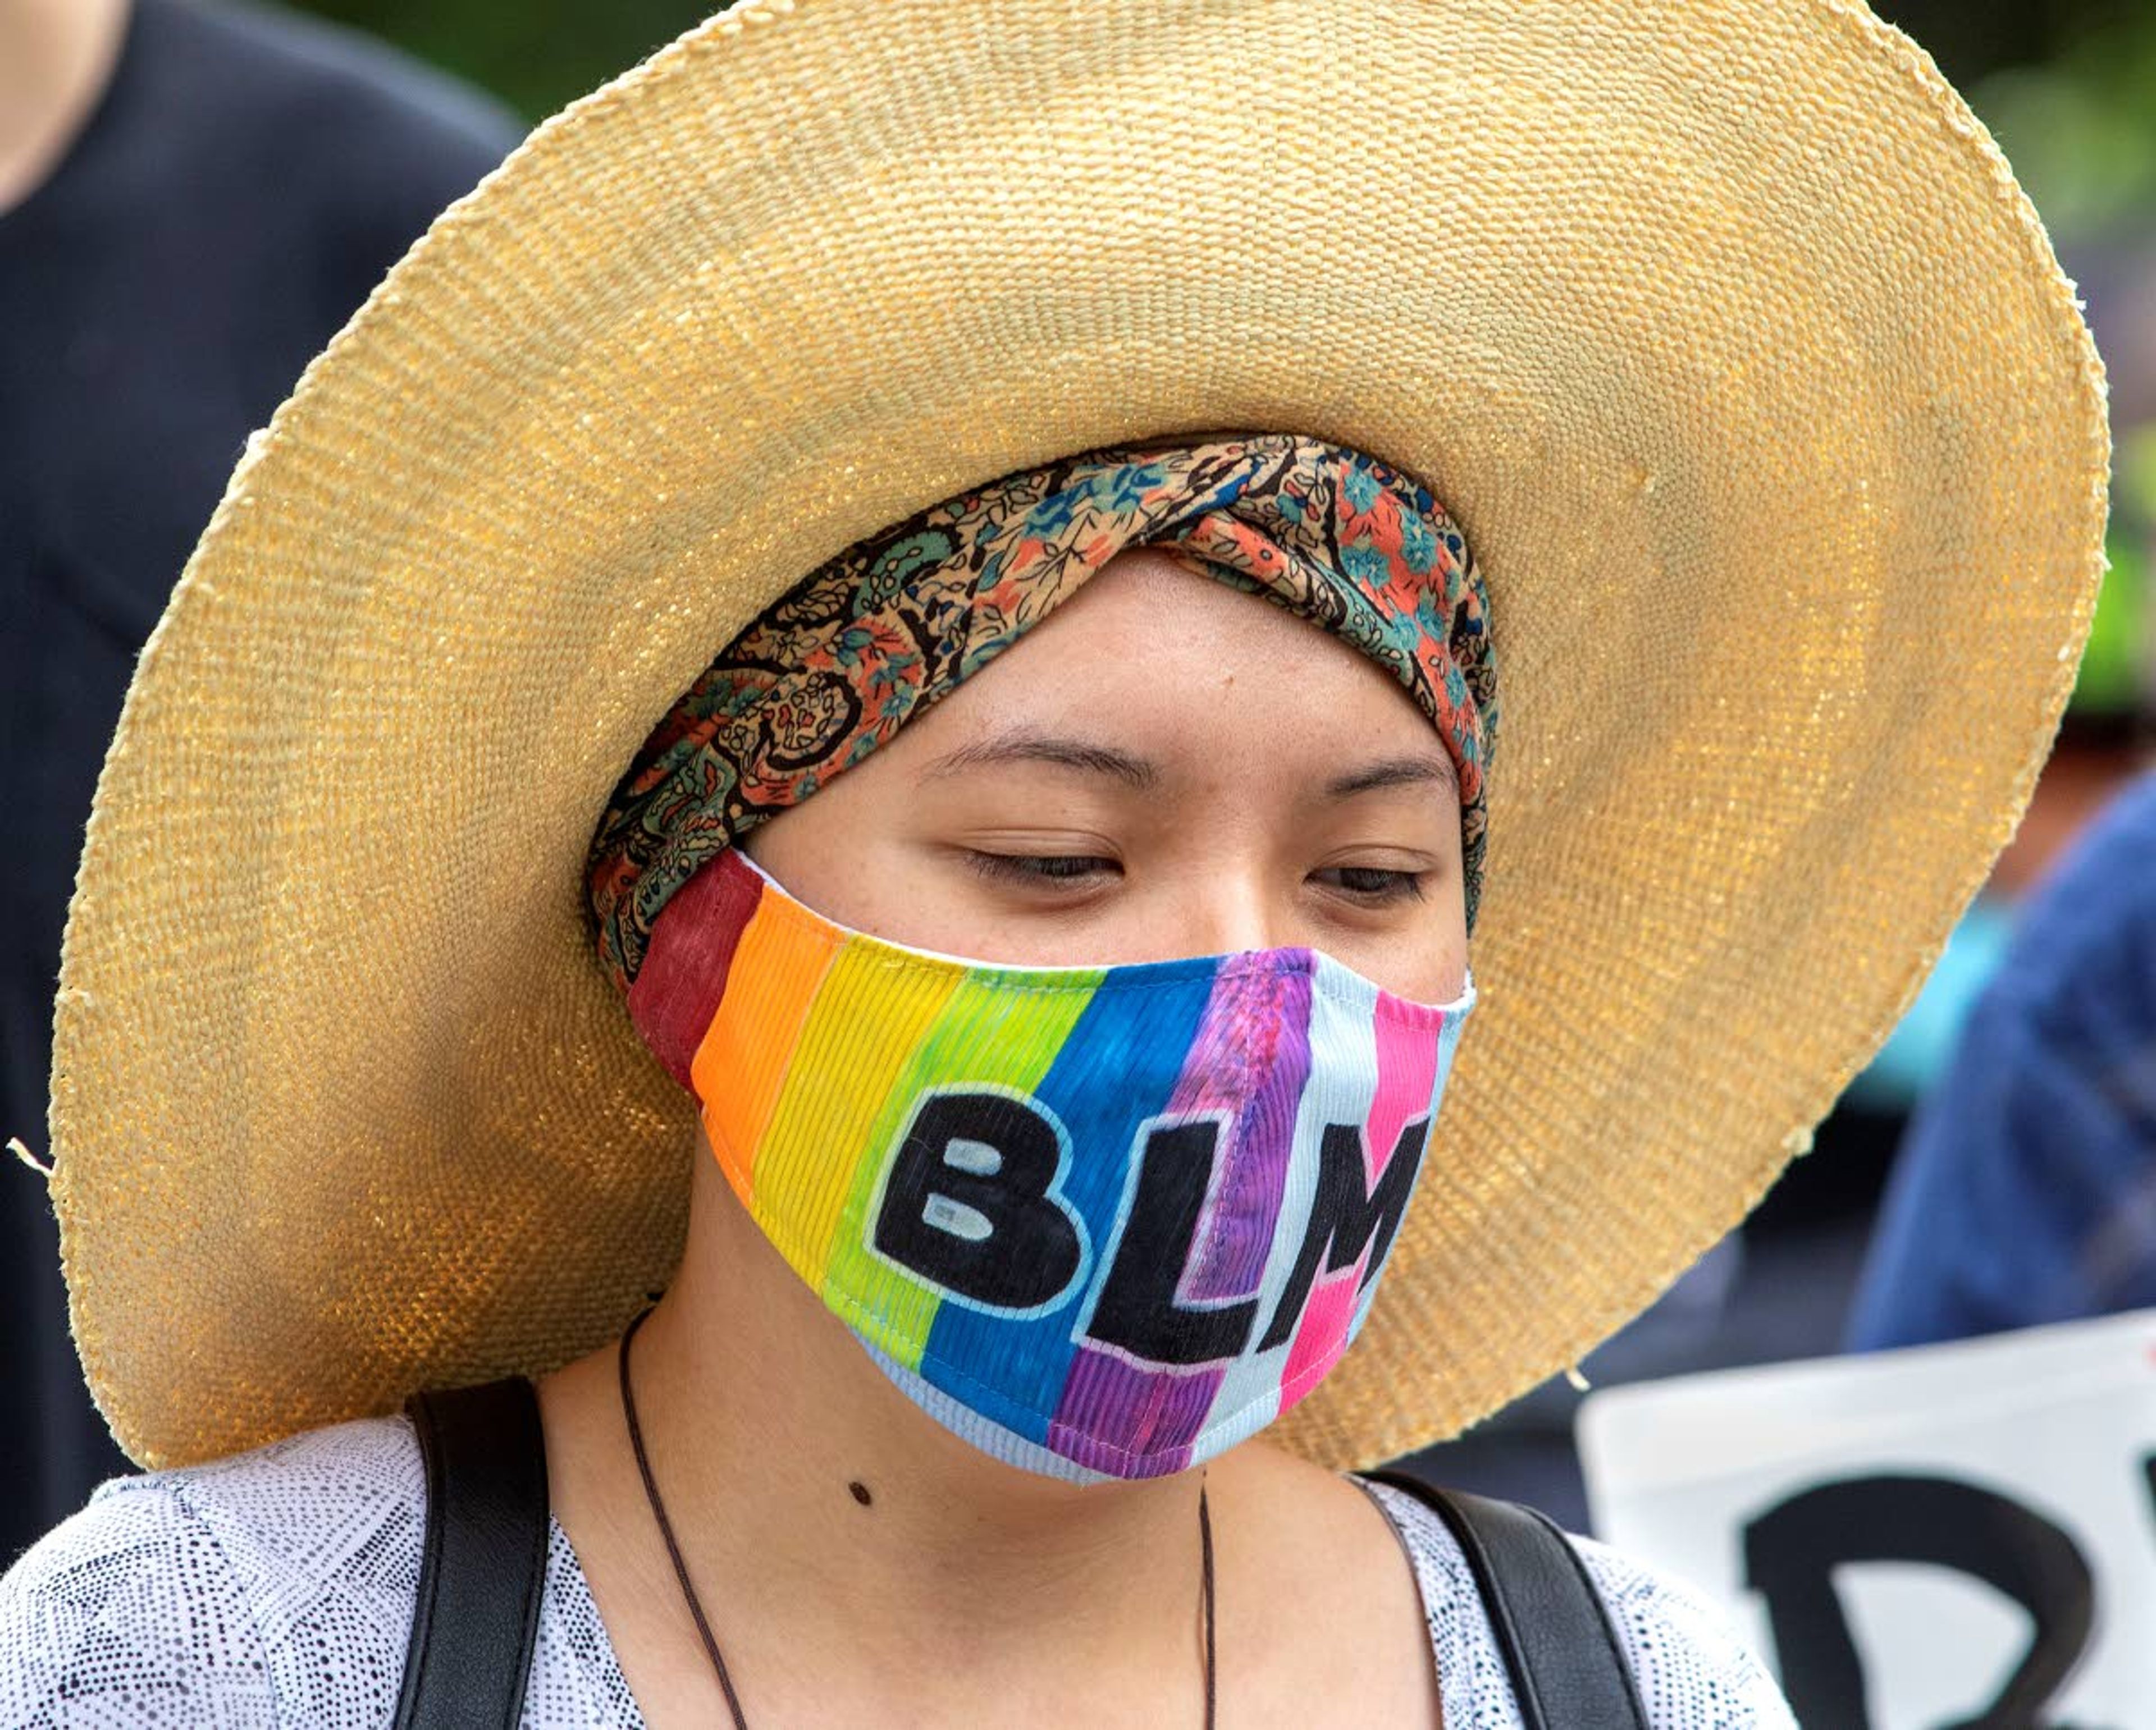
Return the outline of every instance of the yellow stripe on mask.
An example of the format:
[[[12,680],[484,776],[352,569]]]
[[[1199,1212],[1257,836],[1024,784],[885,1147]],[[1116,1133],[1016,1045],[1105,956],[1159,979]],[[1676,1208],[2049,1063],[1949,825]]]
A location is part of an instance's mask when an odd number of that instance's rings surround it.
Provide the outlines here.
[[[845,1203],[828,1260],[829,1287],[868,1298],[855,1323],[870,1341],[906,1369],[917,1370],[942,1298],[939,1291],[891,1266],[870,1251],[870,1211],[879,1194],[883,1171],[923,1092],[932,1084],[1003,1089],[1028,1096],[1036,1088],[1088,1004],[1101,974],[1087,975],[1085,987],[1022,991],[1008,983],[969,978],[959,986],[895,1084],[870,1132],[868,1148]]]
[[[844,946],[826,973],[802,1034],[796,1061],[755,1156],[752,1175],[756,1195],[785,1197],[783,1221],[771,1216],[778,1210],[756,1209],[757,1216],[787,1259],[813,1287],[822,1292],[834,1231],[860,1166],[880,1157],[871,1132],[915,1052],[963,976],[960,970],[916,966],[873,944],[855,941]],[[864,1040],[864,1029],[878,1030],[874,1041]]]

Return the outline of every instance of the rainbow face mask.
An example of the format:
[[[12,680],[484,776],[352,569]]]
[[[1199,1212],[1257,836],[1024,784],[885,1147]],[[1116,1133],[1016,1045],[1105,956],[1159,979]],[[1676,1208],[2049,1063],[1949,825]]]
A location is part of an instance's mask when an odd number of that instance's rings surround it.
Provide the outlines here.
[[[995,1458],[1065,1479],[1152,1477],[1199,1464],[1265,1426],[1316,1386],[1358,1332],[1414,1185],[1473,989],[1443,1007],[1407,1003],[1314,951],[1291,948],[1101,969],[1030,969],[961,961],[880,941],[832,923],[793,900],[736,850],[701,870],[666,908],[629,1002],[645,1040],[699,1099],[707,1134],[735,1193],[778,1250],[921,1410]]]

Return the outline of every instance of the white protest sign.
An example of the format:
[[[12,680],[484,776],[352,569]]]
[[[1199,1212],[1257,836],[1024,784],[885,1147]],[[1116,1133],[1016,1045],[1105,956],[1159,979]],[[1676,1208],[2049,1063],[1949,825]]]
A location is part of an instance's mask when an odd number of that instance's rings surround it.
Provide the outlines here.
[[[1578,1433],[1597,1535],[1691,1582],[1719,1600],[1775,1670],[1807,1730],[2156,1730],[2156,1310],[1946,1345],[1709,1374],[1601,1390],[1583,1403]]]

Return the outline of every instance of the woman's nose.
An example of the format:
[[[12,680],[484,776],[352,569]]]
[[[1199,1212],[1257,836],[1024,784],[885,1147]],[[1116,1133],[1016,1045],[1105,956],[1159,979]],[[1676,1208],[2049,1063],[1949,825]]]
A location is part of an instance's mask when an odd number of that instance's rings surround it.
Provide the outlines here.
[[[1182,954],[1219,954],[1268,949],[1293,944],[1294,934],[1282,929],[1282,916],[1260,884],[1250,874],[1218,867],[1193,882],[1181,898],[1177,918]]]

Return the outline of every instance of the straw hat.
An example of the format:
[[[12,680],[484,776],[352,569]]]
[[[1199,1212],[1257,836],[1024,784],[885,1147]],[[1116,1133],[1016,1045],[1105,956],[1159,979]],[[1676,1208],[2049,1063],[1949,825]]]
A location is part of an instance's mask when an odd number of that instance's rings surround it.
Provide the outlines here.
[[[1588,1351],[1743,1215],[1904,1006],[2020,811],[2072,678],[2099,569],[2107,450],[2100,369],[2044,235],[1993,144],[1918,49],[1849,0],[798,0],[723,13],[547,125],[414,248],[250,446],[141,663],[100,788],[69,928],[58,1008],[51,1130],[74,1323],[92,1390],[136,1459],[181,1463],[397,1403],[413,1387],[546,1369],[610,1337],[676,1262],[691,1155],[690,1102],[642,1049],[592,952],[579,868],[608,792],[655,719],[765,601],[844,545],[965,485],[1075,449],[1222,427],[1298,431],[1371,452],[1434,487],[1486,571],[1507,716],[1491,778],[1490,878],[1474,960],[1484,997],[1381,1299],[1359,1347],[1281,1432],[1321,1461],[1364,1462],[1444,1436]]]

